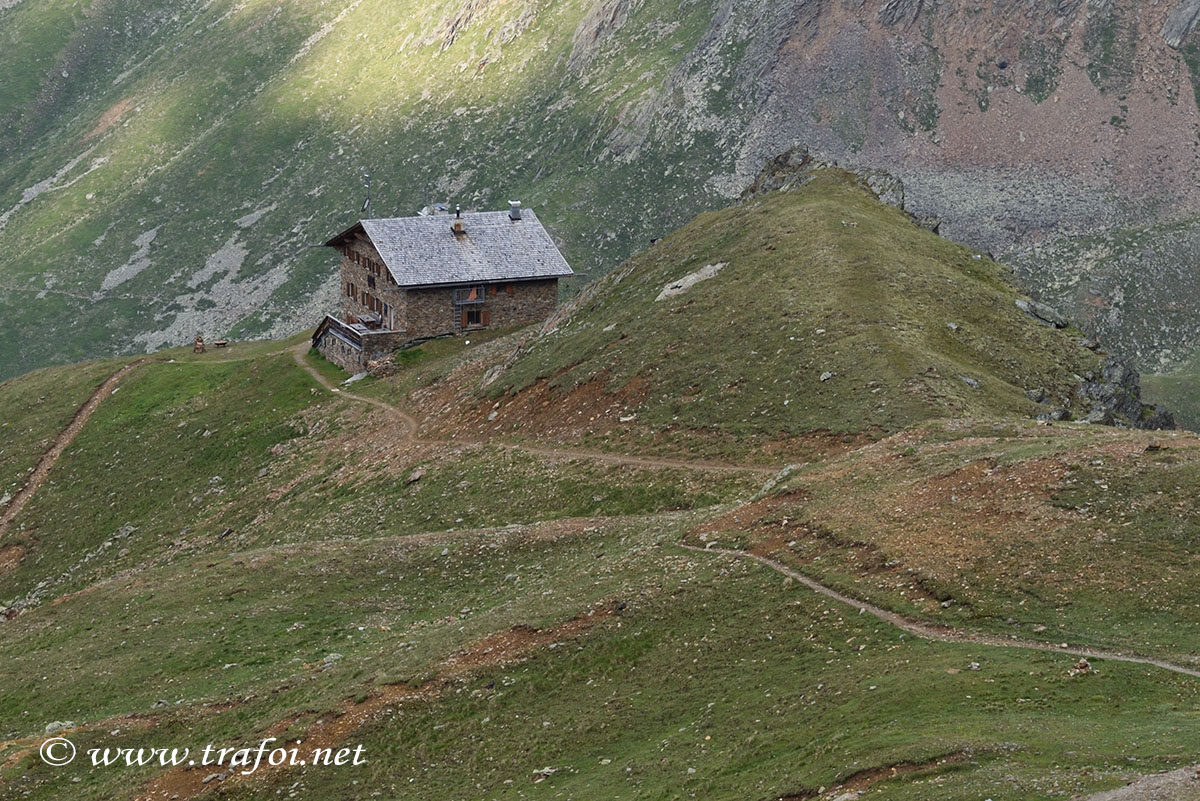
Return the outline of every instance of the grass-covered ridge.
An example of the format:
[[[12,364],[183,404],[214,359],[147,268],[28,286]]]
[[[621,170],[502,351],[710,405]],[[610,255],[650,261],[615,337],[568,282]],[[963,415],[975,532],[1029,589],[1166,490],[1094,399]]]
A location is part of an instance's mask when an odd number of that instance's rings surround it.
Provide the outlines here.
[[[488,390],[489,397],[503,402],[542,381],[563,396],[593,381],[630,400],[618,412],[654,429],[707,430],[745,439],[797,436],[820,430],[838,433],[893,432],[924,419],[954,416],[1030,416],[1038,411],[1024,391],[1042,388],[1056,405],[1070,407],[1079,376],[1096,365],[1096,357],[1079,345],[1077,334],[1042,325],[1015,307],[1019,292],[1008,282],[1004,268],[917,226],[903,212],[882,203],[850,173],[824,168],[797,189],[772,194],[740,206],[703,215],[638,256],[584,296],[556,329],[534,340]],[[714,275],[671,297],[658,300],[665,287],[711,265],[725,265]]]

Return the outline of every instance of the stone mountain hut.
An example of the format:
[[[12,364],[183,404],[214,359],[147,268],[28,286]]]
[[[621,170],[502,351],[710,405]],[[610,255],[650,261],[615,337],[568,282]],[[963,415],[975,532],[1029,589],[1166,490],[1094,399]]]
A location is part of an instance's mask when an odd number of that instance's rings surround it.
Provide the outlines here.
[[[351,372],[366,371],[368,362],[382,358],[406,342],[482,328],[518,326],[543,320],[556,308],[558,279],[574,274],[535,214],[513,200],[508,211],[443,214],[362,220],[324,244],[341,252],[341,317],[327,315],[313,334],[313,343],[329,360]]]

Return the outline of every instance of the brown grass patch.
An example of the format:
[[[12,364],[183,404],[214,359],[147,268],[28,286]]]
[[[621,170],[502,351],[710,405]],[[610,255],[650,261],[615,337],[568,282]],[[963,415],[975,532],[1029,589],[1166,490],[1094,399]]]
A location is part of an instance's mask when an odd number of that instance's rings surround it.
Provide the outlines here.
[[[733,532],[751,532],[762,527],[765,519],[784,509],[790,509],[796,507],[807,499],[807,494],[800,490],[776,495],[769,495],[752,502],[739,506],[731,511],[701,523],[687,533],[688,540],[700,540],[701,545],[708,540]]]

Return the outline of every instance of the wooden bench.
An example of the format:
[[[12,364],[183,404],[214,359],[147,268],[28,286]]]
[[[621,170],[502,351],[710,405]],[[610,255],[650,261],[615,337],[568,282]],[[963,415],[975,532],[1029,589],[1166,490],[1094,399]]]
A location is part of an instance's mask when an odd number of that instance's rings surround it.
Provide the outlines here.
[[[212,343],[215,347],[220,348],[224,348],[229,344],[228,340],[217,340]]]

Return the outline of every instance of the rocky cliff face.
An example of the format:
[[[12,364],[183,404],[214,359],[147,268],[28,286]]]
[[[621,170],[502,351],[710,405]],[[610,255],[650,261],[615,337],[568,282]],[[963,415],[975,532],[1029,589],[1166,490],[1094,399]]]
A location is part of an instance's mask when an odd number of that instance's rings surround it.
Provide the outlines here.
[[[1129,363],[1116,359],[1107,359],[1100,370],[1087,373],[1078,393],[1080,398],[1091,409],[1085,420],[1094,424],[1117,425],[1150,430],[1176,428],[1174,417],[1166,407],[1144,403],[1141,398],[1140,375]]]
[[[1196,46],[1189,41],[1200,15],[1200,3],[1067,2],[965,4],[890,0],[881,4],[804,4],[790,26],[770,70],[770,90],[743,139],[734,171],[718,180],[720,188],[738,186],[771,153],[799,141],[822,157],[888,170],[903,181],[908,210],[941,221],[940,232],[1017,264],[1021,280],[1037,295],[1065,309],[1110,346],[1136,359],[1143,368],[1160,369],[1192,351],[1200,324],[1191,312],[1200,305],[1194,269],[1200,251],[1197,143],[1200,139],[1193,76]]]
[[[245,336],[296,331],[332,302],[334,260],[308,246],[345,226],[363,204],[363,173],[374,175],[374,214],[410,214],[433,198],[491,209],[516,196],[539,209],[579,273],[594,277],[701,209],[725,206],[748,186],[767,161],[800,145],[821,160],[872,170],[909,211],[946,235],[1010,262],[1035,296],[1063,309],[1143,369],[1167,366],[1200,342],[1200,283],[1192,279],[1200,248],[1200,135],[1194,74],[1200,71],[1200,1],[1074,0],[958,3],[935,0],[519,0],[424,0],[401,10],[383,0],[289,0],[271,9],[224,0],[167,4],[159,0],[108,0],[61,19],[50,0],[23,0],[0,11],[0,25],[31,45],[4,49],[0,69],[19,78],[0,89],[0,312],[18,336],[0,345],[0,375],[57,360],[189,341],[196,332]]]
[[[1191,264],[1195,264],[1198,129],[1189,44],[1200,4],[1081,3],[924,3],[894,1],[873,10],[826,4],[820,13],[797,21],[772,70],[773,89],[742,152],[738,168],[749,170],[764,154],[793,140],[805,141],[817,154],[889,170],[904,181],[907,208],[916,213],[941,219],[941,233],[1017,263],[1023,282],[1036,294],[1064,308],[1107,343],[1153,369],[1188,352],[1196,344],[1197,322],[1184,310],[1197,308]]]
[[[1200,18],[1200,3],[1195,0],[1182,0],[1169,16],[1162,29],[1161,34],[1165,42],[1172,48],[1179,48],[1187,38],[1194,30]]]

